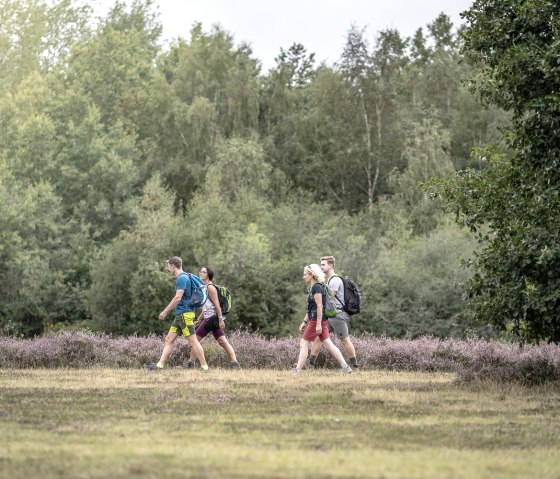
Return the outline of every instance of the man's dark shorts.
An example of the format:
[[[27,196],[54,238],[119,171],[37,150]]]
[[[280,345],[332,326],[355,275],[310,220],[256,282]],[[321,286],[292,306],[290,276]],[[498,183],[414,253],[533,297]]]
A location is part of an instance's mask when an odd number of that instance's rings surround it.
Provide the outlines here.
[[[180,330],[184,336],[188,337],[195,334],[194,322],[195,314],[194,312],[185,312],[175,316],[175,318],[170,328],[169,333],[178,333]]]

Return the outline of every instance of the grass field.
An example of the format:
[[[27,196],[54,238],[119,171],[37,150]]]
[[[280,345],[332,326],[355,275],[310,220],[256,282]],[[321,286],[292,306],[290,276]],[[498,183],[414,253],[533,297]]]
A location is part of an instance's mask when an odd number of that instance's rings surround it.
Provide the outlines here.
[[[360,371],[348,376],[325,370],[297,374],[268,370],[214,370],[207,374],[175,368],[158,373],[118,369],[56,370],[0,370],[0,478],[177,478],[252,477],[275,478],[560,478],[560,385],[551,385],[528,389],[513,385],[475,384],[464,386],[455,385],[451,374],[406,373],[375,371]]]

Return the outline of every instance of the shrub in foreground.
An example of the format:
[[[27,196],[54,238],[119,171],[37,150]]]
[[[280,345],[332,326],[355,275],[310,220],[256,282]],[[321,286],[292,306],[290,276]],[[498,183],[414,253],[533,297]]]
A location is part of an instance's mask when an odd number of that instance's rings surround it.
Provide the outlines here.
[[[366,334],[353,338],[362,369],[376,369],[456,373],[459,381],[487,380],[500,381],[514,381],[530,385],[560,380],[560,346],[547,344],[520,346],[516,344],[474,339],[469,340],[441,339],[426,337],[411,340],[393,339]],[[91,367],[136,368],[159,359],[164,341],[164,337],[154,335],[143,337],[137,336],[119,337],[83,332],[62,332],[57,335],[23,339],[0,337],[0,368],[78,368]],[[293,337],[268,339],[261,335],[236,331],[229,334],[229,339],[236,351],[239,361],[244,368],[273,369],[288,369],[296,360],[299,348],[299,338]],[[206,358],[212,367],[226,366],[227,358],[222,349],[210,338],[203,342]],[[185,339],[179,337],[168,363],[170,367],[183,365],[190,353],[190,346]],[[337,368],[337,363],[326,353],[322,352],[318,363],[325,368]]]

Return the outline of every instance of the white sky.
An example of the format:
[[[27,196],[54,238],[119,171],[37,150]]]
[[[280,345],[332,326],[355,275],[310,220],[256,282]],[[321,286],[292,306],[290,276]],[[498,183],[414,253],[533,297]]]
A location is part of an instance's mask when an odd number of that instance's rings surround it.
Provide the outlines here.
[[[331,64],[338,60],[344,47],[346,34],[353,23],[360,27],[367,27],[367,37],[372,40],[375,33],[386,28],[396,28],[403,37],[410,36],[419,28],[431,22],[442,12],[446,13],[457,27],[461,22],[459,13],[471,7],[471,0],[277,0],[156,0],[163,29],[163,40],[169,41],[179,37],[188,38],[191,27],[196,20],[202,22],[204,30],[208,30],[212,25],[217,24],[234,36],[236,44],[244,41],[251,44],[255,57],[261,60],[265,72],[275,65],[274,58],[278,56],[281,47],[287,49],[295,42],[303,44],[309,53],[315,53],[316,63],[323,61]],[[115,0],[84,0],[94,7],[97,14],[104,16]]]

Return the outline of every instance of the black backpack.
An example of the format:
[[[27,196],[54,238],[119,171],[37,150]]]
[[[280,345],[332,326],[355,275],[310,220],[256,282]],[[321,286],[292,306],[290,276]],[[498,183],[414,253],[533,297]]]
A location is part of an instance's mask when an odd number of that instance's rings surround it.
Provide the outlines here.
[[[350,279],[346,277],[342,277],[338,275],[333,275],[338,277],[342,280],[344,288],[344,302],[343,309],[350,315],[354,315],[360,313],[361,307],[361,294],[357,285]]]

